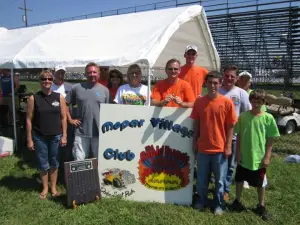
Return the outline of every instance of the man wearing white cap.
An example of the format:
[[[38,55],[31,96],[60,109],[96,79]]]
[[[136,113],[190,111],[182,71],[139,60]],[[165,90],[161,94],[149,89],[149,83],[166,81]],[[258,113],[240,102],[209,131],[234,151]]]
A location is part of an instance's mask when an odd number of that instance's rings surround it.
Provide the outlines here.
[[[60,93],[63,97],[67,97],[66,96],[70,91],[72,87],[72,84],[64,81],[64,78],[66,71],[65,67],[61,66],[56,66],[54,70],[54,80],[51,89],[54,92]],[[60,161],[61,163],[61,167],[63,168],[61,171],[63,175],[64,170],[63,163],[67,161],[71,161],[72,159],[72,154],[71,150],[73,146],[74,136],[74,129],[73,124],[68,123],[67,130],[67,146],[61,148],[66,148],[66,151],[61,151],[61,156],[62,160]],[[69,108],[70,113],[67,114],[67,116],[72,115],[74,115],[74,109],[70,105]],[[69,120],[71,118],[68,118],[68,122]]]
[[[51,90],[52,88],[52,91],[59,93],[64,97],[66,97],[67,93],[71,90],[72,86],[73,85],[64,81],[64,76],[66,72],[66,69],[62,66],[56,66],[54,72],[54,80]]]
[[[208,73],[208,70],[203,67],[197,66],[195,64],[196,58],[197,60],[198,52],[197,47],[194,45],[187,45],[185,51],[184,56],[186,60],[186,64],[181,67],[181,71],[178,77],[186,81],[190,84],[192,88],[196,98],[202,94],[202,87],[205,82],[205,79]]]
[[[237,82],[237,85],[238,87],[244,89],[250,96],[250,93],[254,90],[250,89],[250,88],[252,80],[252,76],[248,71],[244,71],[240,73],[239,74]],[[263,111],[267,111],[267,109],[265,105],[262,105],[261,110]]]
[[[240,73],[239,74],[237,82],[237,86],[245,90],[249,94],[253,91],[250,88],[252,79],[252,75],[248,72],[246,71],[244,71]]]

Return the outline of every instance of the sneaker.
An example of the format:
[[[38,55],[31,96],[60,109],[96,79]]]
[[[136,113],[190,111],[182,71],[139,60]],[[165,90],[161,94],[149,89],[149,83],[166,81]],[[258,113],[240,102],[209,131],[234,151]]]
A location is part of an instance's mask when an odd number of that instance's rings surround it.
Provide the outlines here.
[[[204,205],[200,204],[201,203],[197,203],[194,205],[194,209],[201,211],[205,210],[204,209]]]
[[[236,199],[235,199],[231,206],[233,211],[241,212],[246,210],[246,208],[241,202]]]
[[[257,205],[256,212],[258,215],[259,216],[265,221],[267,221],[269,218],[270,217],[268,213],[267,212],[265,207],[261,205]]]
[[[245,180],[243,186],[245,189],[249,189],[250,188],[248,182],[246,181]]]
[[[224,201],[229,201],[230,197],[229,198],[229,193],[225,192],[224,193],[223,197]]]
[[[224,212],[222,208],[218,206],[219,207],[216,207],[214,211],[214,215],[222,215]]]

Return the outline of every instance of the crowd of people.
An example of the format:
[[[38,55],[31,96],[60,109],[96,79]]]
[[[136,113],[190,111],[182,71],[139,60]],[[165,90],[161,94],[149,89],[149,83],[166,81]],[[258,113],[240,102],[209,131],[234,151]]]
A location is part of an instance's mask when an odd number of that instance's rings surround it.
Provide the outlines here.
[[[208,189],[211,173],[215,181],[214,200],[214,214],[219,215],[224,212],[224,203],[229,200],[230,187],[234,178],[236,182],[236,197],[232,205],[234,210],[243,210],[244,208],[240,200],[243,186],[248,185],[258,188],[258,198],[257,213],[264,219],[268,219],[268,214],[264,205],[264,193],[267,182],[266,175],[266,168],[270,162],[273,137],[280,136],[274,118],[264,110],[265,92],[261,90],[250,90],[252,75],[246,71],[239,73],[237,66],[229,66],[223,69],[223,74],[217,71],[208,72],[205,68],[195,65],[199,50],[193,45],[188,45],[184,51],[185,65],[181,66],[180,60],[170,58],[165,67],[166,79],[156,82],[148,99],[148,87],[141,83],[142,71],[138,64],[130,65],[127,71],[127,83],[124,82],[122,73],[115,69],[111,70],[106,66],[99,66],[95,63],[90,63],[85,66],[86,81],[73,85],[64,81],[65,68],[58,66],[54,71],[44,70],[40,75],[40,82],[41,90],[29,98],[27,114],[27,138],[28,148],[36,152],[43,188],[39,198],[45,199],[48,193],[48,173],[51,181],[51,192],[54,197],[59,195],[56,185],[60,148],[67,148],[73,151],[67,151],[64,161],[77,160],[83,160],[90,157],[98,157],[99,125],[100,104],[152,105],[159,107],[171,107],[192,108],[191,118],[194,122],[193,147],[197,161],[197,189],[198,199],[194,207],[200,211],[208,206],[207,201]],[[202,86],[207,85],[207,94],[203,95]],[[2,86],[6,81],[1,79]]]

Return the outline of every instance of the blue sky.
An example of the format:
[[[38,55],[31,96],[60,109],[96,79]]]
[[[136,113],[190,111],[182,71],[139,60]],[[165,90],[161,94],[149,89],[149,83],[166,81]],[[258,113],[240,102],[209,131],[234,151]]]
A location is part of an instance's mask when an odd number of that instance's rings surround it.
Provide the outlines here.
[[[153,3],[170,1],[167,3],[162,3],[158,4],[158,7],[169,6],[174,6],[176,1],[174,0],[26,0],[27,4],[27,7],[33,10],[32,12],[28,12],[28,21],[29,25],[71,17],[117,9],[129,7],[139,6],[147,4],[153,4],[146,7],[139,7],[139,10],[146,9],[153,9],[154,5]],[[23,27],[24,23],[21,16],[25,13],[17,7],[23,7],[23,0],[0,0],[0,27],[5,27],[9,29],[14,28]],[[227,0],[205,0],[204,6],[216,4],[226,3]],[[205,7],[206,10],[211,9],[224,8],[226,5],[222,5],[215,7]],[[178,4],[179,3],[194,2],[197,0],[177,0]],[[230,3],[242,2],[245,1],[249,4],[249,0],[229,0]],[[255,7],[252,8],[238,9],[240,11],[255,10]],[[279,1],[281,0],[259,0],[259,2],[266,2]],[[277,7],[287,7],[288,3],[277,5]],[[274,6],[270,6],[260,7],[260,9],[264,9],[274,7]],[[225,13],[225,11],[221,11],[217,13]],[[292,3],[299,6],[299,3]],[[106,15],[114,13],[112,11]],[[129,11],[132,12],[133,8]]]
[[[33,24],[69,17],[104,11],[121,8],[158,2],[161,0],[26,0],[27,4],[27,7],[33,10],[32,12],[28,12],[28,20],[29,24]],[[0,27],[12,28],[25,26],[22,17],[24,11],[18,9],[18,7],[23,7],[23,0],[0,0]]]

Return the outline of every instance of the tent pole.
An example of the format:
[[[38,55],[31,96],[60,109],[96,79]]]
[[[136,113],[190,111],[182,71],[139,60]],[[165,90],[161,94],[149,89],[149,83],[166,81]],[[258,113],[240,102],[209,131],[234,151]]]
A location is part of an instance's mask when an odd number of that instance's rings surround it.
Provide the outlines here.
[[[151,80],[152,70],[149,64],[148,75],[148,87],[147,96],[148,102],[148,106],[151,106],[151,94],[150,96],[151,88]]]
[[[15,150],[18,151],[17,137],[16,120],[16,116],[15,103],[15,99],[14,82],[14,70],[15,69],[11,68],[11,80],[12,96],[12,102],[13,118],[13,126],[14,130]]]

